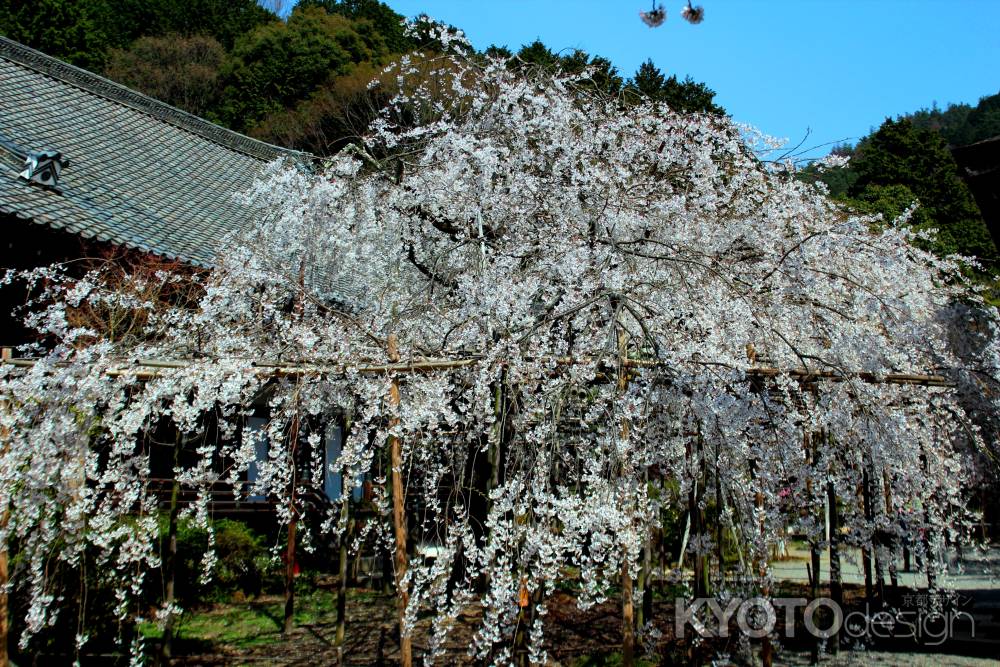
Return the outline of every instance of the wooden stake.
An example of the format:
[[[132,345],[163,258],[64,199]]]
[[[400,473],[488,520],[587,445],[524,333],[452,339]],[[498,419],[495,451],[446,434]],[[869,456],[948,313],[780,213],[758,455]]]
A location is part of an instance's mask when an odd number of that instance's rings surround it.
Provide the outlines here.
[[[402,667],[412,667],[412,640],[405,628],[405,615],[409,602],[409,595],[404,579],[407,569],[407,530],[404,500],[404,491],[402,475],[402,443],[396,435],[390,435],[392,493],[393,499],[393,518],[395,537],[395,562],[400,642],[400,663]],[[396,335],[392,334],[388,339],[388,356],[391,363],[398,363],[400,359]],[[400,401],[399,381],[393,376],[390,386],[389,398],[392,408],[398,408]],[[400,422],[397,416],[389,419],[389,430],[396,428]]]

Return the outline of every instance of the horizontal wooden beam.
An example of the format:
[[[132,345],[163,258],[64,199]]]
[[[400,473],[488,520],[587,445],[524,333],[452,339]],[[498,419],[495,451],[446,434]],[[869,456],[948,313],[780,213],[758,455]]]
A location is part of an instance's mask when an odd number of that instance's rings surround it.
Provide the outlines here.
[[[358,365],[344,364],[319,364],[284,362],[253,361],[248,370],[261,376],[276,377],[316,376],[354,372],[363,374],[418,373],[457,369],[477,365],[483,357],[475,356],[458,359],[429,359],[387,364],[363,363]],[[873,384],[885,384],[954,387],[954,382],[943,376],[934,374],[890,373],[880,375],[869,372],[844,373],[803,368],[751,367],[743,370],[748,377],[776,377],[784,375],[801,382],[817,382],[822,381],[839,382],[856,379]],[[105,372],[112,377],[126,376],[147,379],[163,376],[166,371],[191,367],[195,362],[191,360],[173,360],[142,359],[110,368]],[[565,365],[602,362],[613,368],[619,364],[631,368],[669,368],[668,363],[655,360],[597,360],[590,358],[557,357],[549,360],[557,365]],[[0,364],[21,367],[33,367],[39,360],[28,358],[4,358]]]

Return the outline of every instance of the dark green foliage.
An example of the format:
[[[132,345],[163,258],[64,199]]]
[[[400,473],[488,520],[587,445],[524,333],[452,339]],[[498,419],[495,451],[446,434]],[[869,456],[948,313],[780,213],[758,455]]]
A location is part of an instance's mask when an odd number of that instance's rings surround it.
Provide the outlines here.
[[[580,84],[586,88],[592,88],[614,96],[622,90],[623,80],[609,60],[600,56],[591,57],[587,52],[578,49],[564,55],[555,54],[538,39],[532,43],[524,46],[518,51],[516,59],[511,61],[513,66],[519,68],[536,67],[573,76],[578,74]],[[496,55],[504,55],[510,51],[491,46],[492,52],[486,51]]]
[[[231,48],[239,36],[259,26],[276,21],[277,17],[252,0],[114,0],[115,34],[120,35],[118,42],[124,46],[140,36],[160,36],[175,34],[186,36],[207,35],[217,40],[227,49]]]
[[[881,185],[872,185],[865,187],[856,197],[849,200],[853,207],[862,212],[870,214],[881,214],[886,223],[892,222],[913,205],[919,199],[910,188],[903,184]],[[927,207],[918,206],[910,218],[908,224],[915,229],[925,229],[937,226]]]
[[[646,60],[640,67],[626,85],[626,91],[634,95],[665,103],[675,111],[724,115],[726,110],[714,103],[715,92],[703,83],[695,82],[689,75],[681,82],[674,74],[667,78],[650,60]]]
[[[815,164],[809,164],[798,173],[798,178],[804,182],[811,183],[822,182],[827,186],[829,195],[836,199],[842,199],[846,197],[848,192],[857,180],[858,176],[849,163],[843,167],[827,168],[821,169]],[[854,148],[846,144],[836,146],[831,150],[831,154],[853,158]]]
[[[1000,135],[1000,93],[992,95],[981,98],[975,107],[965,104],[952,104],[944,112],[935,105],[930,109],[923,109],[908,116],[917,128],[936,130],[950,146],[962,146]]]
[[[405,30],[402,24],[404,17],[393,10],[382,2],[375,0],[301,0],[296,7],[320,7],[333,14],[339,14],[354,20],[366,20],[370,22],[383,40],[388,51],[392,53],[406,53],[415,47],[414,41],[406,35]]]
[[[253,0],[97,0],[0,0],[0,33],[43,52],[93,71],[101,71],[110,49],[127,47],[140,36],[163,36],[169,34],[212,36],[229,49],[238,36],[256,27],[275,20],[275,16],[261,7]]]
[[[521,47],[517,54],[517,59],[527,65],[532,65],[550,69],[558,67],[560,59],[558,55],[553,52],[540,41],[536,39],[534,42]]]
[[[387,102],[388,94],[384,86],[369,88],[368,83],[379,76],[381,68],[370,63],[360,63],[347,75],[330,79],[319,87],[317,91],[291,109],[283,109],[268,115],[250,131],[251,136],[271,143],[301,150],[320,156],[332,155],[352,141],[357,141],[366,131],[378,112]]]
[[[877,131],[857,146],[851,167],[858,177],[847,193],[851,198],[874,205],[879,202],[886,206],[888,191],[876,189],[888,186],[906,186],[926,210],[927,217],[941,231],[933,249],[941,254],[958,253],[975,256],[991,264],[995,261],[996,249],[969,190],[958,174],[956,165],[943,139],[934,131],[917,128],[909,119],[887,119]],[[895,191],[890,200],[900,193]]]
[[[495,58],[505,59],[509,59],[513,57],[512,51],[507,46],[499,46],[494,44],[489,46],[484,52],[484,55]]]
[[[386,54],[385,44],[370,23],[352,21],[340,15],[332,15],[319,8],[295,9],[286,23],[278,22],[261,27],[237,40],[224,76],[226,84],[220,115],[222,121],[230,127],[241,131],[251,127],[267,115],[292,106],[309,95],[328,79],[348,73],[356,63],[381,60]]]
[[[629,82],[629,87],[644,97],[655,100],[660,98],[666,82],[666,77],[653,63],[651,59],[647,59],[644,63],[642,63],[632,79]]]
[[[178,525],[177,544],[177,566],[175,594],[182,606],[189,606],[194,603],[225,600],[238,593],[251,598],[263,592],[268,577],[276,577],[281,567],[273,564],[269,550],[264,539],[241,522],[228,520],[218,520],[213,523],[217,561],[212,580],[204,587],[199,581],[202,570],[202,559],[208,547],[207,531],[198,527],[191,521],[181,520]],[[161,521],[161,549],[167,544],[167,523],[165,516]]]
[[[178,34],[164,37],[144,37],[137,40],[126,50],[112,49],[105,70],[106,76],[138,91],[199,116],[212,116],[221,98],[219,87],[220,72],[227,55],[221,44],[211,37],[203,36],[183,37]]]
[[[0,0],[0,34],[50,55],[88,69],[101,69],[108,48],[121,43],[113,31],[111,6],[107,0]]]

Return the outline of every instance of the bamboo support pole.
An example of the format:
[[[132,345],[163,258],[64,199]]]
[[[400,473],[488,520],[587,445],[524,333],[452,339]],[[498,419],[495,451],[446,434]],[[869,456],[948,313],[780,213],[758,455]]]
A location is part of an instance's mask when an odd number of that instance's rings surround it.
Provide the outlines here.
[[[353,372],[362,374],[417,373],[459,369],[479,364],[483,360],[478,356],[457,359],[434,359],[378,364],[365,362],[328,364],[318,363],[283,363],[249,359],[248,369],[267,377],[290,377],[306,375],[335,375]],[[870,384],[915,385],[941,387],[954,387],[954,383],[944,376],[929,374],[891,373],[880,375],[867,372],[845,373],[798,368],[753,367],[743,369],[748,377],[773,377],[784,375],[802,382],[830,381],[835,382],[857,379]],[[188,368],[196,363],[189,360],[145,360],[122,362],[121,366],[107,368],[106,375],[114,377],[124,376],[149,379],[164,375],[163,371]],[[625,359],[620,363],[629,369],[656,368],[670,368],[670,364],[652,360]],[[594,358],[551,357],[534,360],[559,365],[574,365],[601,362]],[[24,358],[5,359],[0,364],[21,367],[33,367],[39,360]],[[715,365],[704,362],[700,365]],[[609,366],[614,362],[606,361]]]
[[[395,562],[400,642],[400,663],[402,667],[412,667],[412,640],[405,626],[405,616],[409,601],[409,593],[404,579],[407,569],[407,531],[405,509],[405,500],[402,473],[402,443],[398,436],[390,435],[392,494],[393,504],[393,519],[395,539]],[[390,381],[389,400],[393,408],[398,408],[400,401],[399,381],[395,377]],[[388,339],[388,355],[390,362],[397,363],[400,358],[396,336],[391,334]],[[399,425],[399,417],[392,417],[389,422],[390,432]]]

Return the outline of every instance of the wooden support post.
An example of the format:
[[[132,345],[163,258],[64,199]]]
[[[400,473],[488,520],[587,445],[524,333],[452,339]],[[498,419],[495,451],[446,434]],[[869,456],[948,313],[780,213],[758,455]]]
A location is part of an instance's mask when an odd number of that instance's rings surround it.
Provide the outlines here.
[[[400,438],[394,435],[390,435],[392,494],[393,500],[393,518],[395,538],[395,565],[400,643],[400,663],[402,667],[412,667],[412,640],[405,626],[405,615],[409,602],[409,593],[404,579],[407,569],[407,530],[405,510],[405,491],[402,476],[402,444]],[[400,359],[397,339],[394,334],[388,337],[388,355],[390,363],[398,363]],[[399,381],[393,376],[390,386],[389,400],[393,408],[398,408],[400,401]],[[389,419],[390,431],[399,425],[398,416]]]
[[[173,452],[173,479],[171,489],[168,530],[168,540],[166,558],[164,562],[167,576],[165,594],[165,601],[168,606],[172,606],[175,600],[175,590],[177,567],[177,542],[180,486],[178,475],[183,438],[182,433],[178,430],[175,437]],[[168,664],[172,656],[172,643],[175,623],[173,615],[169,614],[164,628],[161,652],[162,665]]]
[[[762,667],[772,667],[774,654],[773,646],[769,636],[765,635],[761,640],[761,659]],[[766,562],[763,555],[758,554],[758,575],[764,582],[762,589],[762,598],[769,599],[770,594],[770,586],[766,582]],[[755,495],[755,505],[761,517],[759,528],[762,539],[763,537],[765,528],[764,523],[765,519],[762,511],[764,504],[764,496],[762,491],[758,490]],[[749,469],[751,480],[755,480],[757,463],[756,459],[751,459],[749,463]]]
[[[631,575],[629,571],[628,555],[626,550],[623,560],[622,569],[622,614],[623,630],[622,663],[623,667],[632,667],[634,660],[635,645],[633,587]]]
[[[899,598],[897,566],[898,568],[898,537],[890,536],[891,541],[887,549],[888,555],[888,566],[893,604],[897,603]],[[895,515],[892,498],[891,478],[887,470],[883,469],[883,484],[886,516],[891,520]]]
[[[821,576],[821,557],[820,536],[815,536],[810,541],[811,566],[810,571],[810,592],[812,601],[820,598],[819,592]],[[818,433],[806,434],[805,440],[807,461],[815,475],[819,451],[819,446],[823,436],[822,430]],[[822,506],[813,505],[814,491],[811,476],[806,482],[807,497],[809,500],[814,518],[822,511]],[[811,664],[819,664],[821,638],[816,637],[812,643],[811,652]]]
[[[9,569],[7,544],[5,540],[0,546],[0,667],[5,667],[9,664],[8,647],[9,621],[9,602],[6,590],[9,579]],[[0,431],[0,446],[5,453],[9,446],[10,433],[3,427]],[[0,353],[0,358],[4,362],[9,361],[12,356],[11,348],[4,347]],[[5,510],[0,518],[0,523],[5,530],[9,520],[9,513]],[[7,400],[0,400],[0,413],[4,413],[10,408]]]
[[[821,551],[819,539],[814,539],[810,541],[811,560],[810,583],[810,592],[811,600],[816,600],[820,598],[819,592],[821,575]],[[812,643],[811,652],[811,664],[818,664],[820,656],[820,644],[822,640],[817,636]]]
[[[623,667],[630,667],[634,666],[635,640],[635,621],[633,583],[629,566],[630,555],[627,548],[623,548],[622,555],[621,587],[622,617],[623,624],[622,661]],[[623,331],[618,331],[619,353],[618,389],[623,395],[626,390],[629,382],[627,366],[627,342]],[[620,435],[623,441],[627,441],[630,435],[630,420],[626,417],[622,419]]]
[[[349,541],[353,533],[353,520],[350,515],[351,491],[348,481],[348,469],[344,467],[341,478],[341,522],[344,527],[344,533],[340,536],[338,569],[339,575],[337,602],[336,632],[335,641],[337,646],[342,648],[345,638],[346,614],[346,604],[348,576]]]
[[[293,418],[289,434],[290,480],[289,509],[290,513],[287,536],[285,579],[285,597],[283,633],[287,635],[294,629],[295,584],[297,523],[297,511],[295,503],[295,488],[297,483],[296,468],[296,459],[299,430],[299,421],[298,408],[296,404],[296,413]]]
[[[835,487],[832,480],[827,483],[827,492],[829,509],[830,533],[829,549],[830,563],[830,598],[843,610],[843,591],[841,575],[839,520]],[[834,654],[839,653],[840,634],[833,636],[830,645],[830,652]]]
[[[653,592],[651,583],[652,567],[652,535],[647,535],[644,546],[643,555],[643,562],[638,583],[640,590],[642,603],[638,610],[637,619],[637,627],[642,628],[647,623],[651,621],[653,616]]]
[[[716,439],[716,455],[714,475],[716,504],[716,547],[718,566],[718,584],[720,588],[725,588],[725,557],[723,540],[724,534],[723,523],[723,519],[725,512],[725,501],[722,489],[720,463],[720,444],[718,439]]]
[[[862,547],[861,552],[865,582],[865,593],[866,601],[871,609],[874,603],[873,594],[873,583],[871,553],[871,549],[867,547]],[[871,485],[870,474],[866,463],[862,473],[862,497],[863,509],[866,520],[870,523],[873,521],[873,513],[871,499]]]

